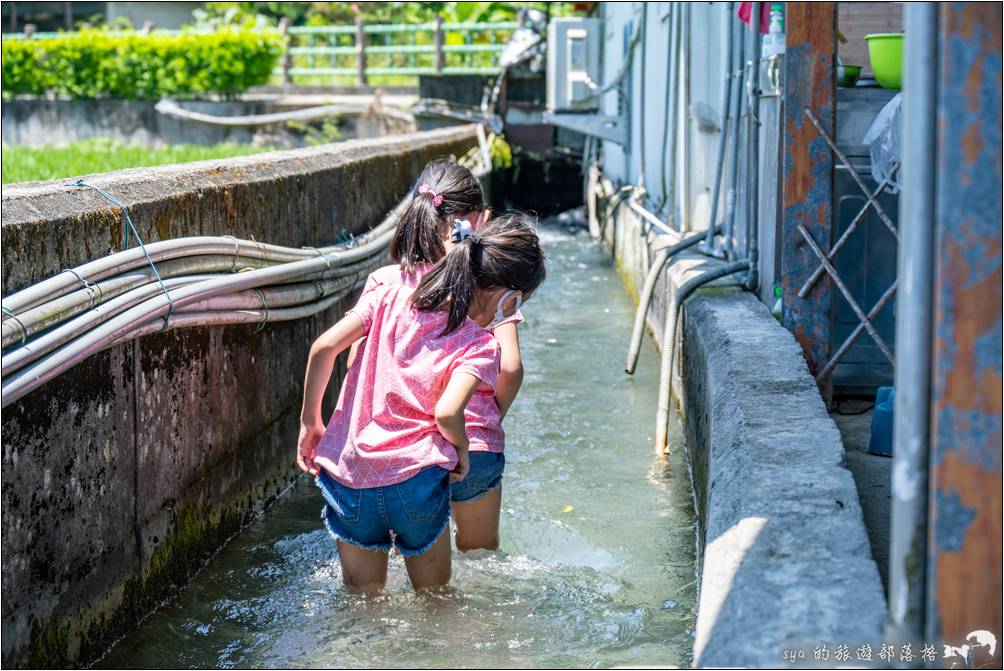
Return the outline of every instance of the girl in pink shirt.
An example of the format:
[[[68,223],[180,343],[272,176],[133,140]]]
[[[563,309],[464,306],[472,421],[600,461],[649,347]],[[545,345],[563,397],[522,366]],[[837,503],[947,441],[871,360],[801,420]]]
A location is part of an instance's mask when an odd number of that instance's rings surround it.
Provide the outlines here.
[[[504,307],[513,316],[491,329],[500,347],[500,369],[494,391],[485,387],[474,394],[466,413],[471,455],[469,475],[463,481],[451,484],[451,506],[455,527],[455,544],[460,551],[498,548],[505,438],[501,421],[517,395],[523,379],[523,371],[517,327],[524,320],[511,296]],[[463,238],[481,228],[489,218],[480,181],[467,169],[447,159],[429,162],[419,177],[413,199],[399,221],[389,253],[395,264],[375,271],[367,282],[401,282],[414,285]],[[348,360],[354,361],[354,348]]]
[[[322,513],[329,530],[337,539],[344,580],[349,587],[369,591],[381,589],[386,580],[387,552],[394,544],[404,557],[411,582],[417,590],[447,584],[450,574],[450,539],[444,532],[449,520],[449,482],[463,480],[468,471],[470,438],[464,413],[475,394],[489,392],[498,382],[499,346],[486,327],[512,315],[512,306],[529,297],[544,279],[543,256],[534,230],[516,218],[487,225],[481,234],[469,235],[417,283],[374,281],[367,286],[355,307],[313,344],[308,361],[297,463],[316,477],[326,501]],[[336,356],[362,337],[366,337],[344,382],[336,410],[326,428],[320,416],[322,399]]]

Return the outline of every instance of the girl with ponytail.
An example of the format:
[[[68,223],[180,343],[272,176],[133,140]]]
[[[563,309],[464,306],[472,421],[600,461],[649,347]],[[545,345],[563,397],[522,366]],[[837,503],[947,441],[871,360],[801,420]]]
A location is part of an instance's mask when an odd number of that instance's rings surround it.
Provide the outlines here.
[[[481,232],[465,235],[441,263],[426,272],[418,283],[376,280],[368,284],[355,307],[313,344],[308,361],[298,449],[298,466],[315,475],[325,501],[321,514],[331,534],[337,539],[344,580],[351,588],[374,592],[386,582],[387,554],[393,544],[401,552],[415,590],[447,584],[451,568],[451,543],[445,531],[450,517],[450,482],[463,482],[470,468],[469,449],[479,439],[476,426],[468,426],[466,412],[475,397],[493,402],[500,366],[499,345],[487,327],[511,317],[544,279],[543,257],[536,234],[523,217],[510,216],[486,225]],[[343,384],[338,404],[326,429],[320,416],[321,401],[337,355],[363,336],[365,341]]]
[[[513,315],[491,329],[500,347],[500,371],[493,395],[477,392],[468,407],[467,423],[471,439],[470,473],[466,480],[451,485],[451,508],[456,530],[455,541],[459,550],[497,549],[499,541],[499,522],[501,506],[501,485],[505,462],[504,452],[505,442],[502,420],[519,391],[524,375],[517,328],[524,318],[517,308]],[[449,160],[437,160],[428,164],[417,179],[411,202],[399,221],[390,249],[391,259],[397,264],[376,270],[368,280],[364,292],[376,283],[402,282],[414,287],[448,253],[457,245],[471,244],[469,236],[483,228],[489,217],[480,183],[469,170]],[[355,359],[357,345],[353,345],[349,358],[350,367]],[[511,215],[506,221],[519,221],[519,215]]]

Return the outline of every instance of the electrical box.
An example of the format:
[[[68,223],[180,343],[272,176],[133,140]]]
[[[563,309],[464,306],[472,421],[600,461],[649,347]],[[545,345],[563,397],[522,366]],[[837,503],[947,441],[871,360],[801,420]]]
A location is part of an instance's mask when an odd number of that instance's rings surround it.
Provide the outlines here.
[[[594,111],[599,109],[601,80],[600,65],[600,54],[602,35],[602,20],[597,18],[554,18],[547,26],[547,109],[552,112],[573,111]]]

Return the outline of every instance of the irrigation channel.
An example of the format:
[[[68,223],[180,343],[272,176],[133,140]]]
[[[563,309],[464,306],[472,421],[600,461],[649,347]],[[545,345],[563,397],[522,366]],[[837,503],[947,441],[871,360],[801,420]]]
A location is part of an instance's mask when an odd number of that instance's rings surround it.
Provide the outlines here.
[[[400,556],[392,558],[387,589],[377,598],[352,595],[343,587],[335,547],[319,520],[322,498],[310,478],[304,477],[258,521],[232,540],[175,600],[160,609],[98,662],[98,668],[177,667],[594,667],[690,664],[696,606],[695,513],[679,426],[674,417],[670,438],[675,448],[669,458],[655,452],[651,432],[656,411],[658,363],[653,347],[644,347],[636,375],[626,376],[621,365],[634,311],[608,255],[584,232],[549,224],[541,232],[548,259],[548,280],[524,309],[527,320],[520,330],[526,373],[524,385],[506,421],[507,441],[500,551],[455,555],[451,592],[418,597],[411,592]]]

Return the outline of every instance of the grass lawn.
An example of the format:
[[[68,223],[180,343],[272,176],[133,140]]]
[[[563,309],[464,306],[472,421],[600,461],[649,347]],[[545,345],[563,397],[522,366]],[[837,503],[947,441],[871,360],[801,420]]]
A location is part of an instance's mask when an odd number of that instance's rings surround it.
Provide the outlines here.
[[[3,146],[2,151],[2,180],[3,184],[31,181],[64,179],[89,174],[129,168],[142,167],[251,154],[274,150],[273,147],[255,147],[237,144],[224,144],[208,146],[190,145],[179,145],[157,148],[124,144],[109,139],[92,139],[77,142],[65,147],[41,147]]]

